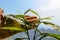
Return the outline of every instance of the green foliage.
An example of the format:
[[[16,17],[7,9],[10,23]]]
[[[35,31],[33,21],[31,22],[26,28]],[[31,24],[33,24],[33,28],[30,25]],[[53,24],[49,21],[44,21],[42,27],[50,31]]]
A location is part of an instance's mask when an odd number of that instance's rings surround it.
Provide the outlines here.
[[[55,16],[50,16],[48,17],[39,19],[42,20],[53,20],[51,18]]]
[[[53,23],[50,22],[46,22],[41,20],[45,20],[45,19],[48,19],[51,20],[51,18],[50,17],[46,17],[46,18],[40,18],[39,14],[36,12],[30,9],[27,10],[24,14],[20,14],[20,15],[12,15],[11,13],[10,15],[6,16],[7,19],[6,19],[6,25],[4,27],[1,27],[1,29],[4,29],[4,30],[13,30],[13,31],[25,32],[27,34],[28,38],[25,38],[27,39],[30,40],[30,38],[29,38],[29,33],[28,30],[30,30],[30,29],[35,29],[34,36],[33,40],[35,40],[36,39],[36,37],[41,36],[41,35],[44,35],[40,38],[40,40],[45,37],[50,36],[55,38],[59,40],[60,40],[60,35],[57,34],[50,34],[50,33],[42,33],[37,28],[38,28],[39,24],[43,23],[43,24],[46,24],[46,25],[52,26],[54,29],[60,30],[59,26]],[[27,22],[24,18],[25,14],[28,13],[29,11],[36,15],[39,17],[38,24],[36,27],[32,27],[30,24],[30,23]],[[17,38],[15,40],[23,40],[24,38]],[[40,34],[37,35],[37,36],[36,36],[36,31],[38,31]],[[19,12],[19,11],[18,11]],[[22,22],[21,22],[22,21]],[[36,37],[35,36],[36,36]]]
[[[9,30],[20,31],[25,31],[25,29],[18,27],[2,27],[1,29]]]
[[[16,18],[23,18],[24,16],[24,14],[20,15],[15,15]]]
[[[14,40],[20,40],[27,39],[29,38],[17,38]]]
[[[48,33],[44,33],[40,34],[43,35],[53,37],[59,40],[60,40],[60,35],[56,34]]]
[[[38,13],[30,9],[28,9],[24,14],[28,13],[29,11],[33,13],[34,14],[38,15]]]
[[[17,38],[14,40],[23,40],[21,38]]]
[[[57,25],[53,23],[49,22],[48,22],[42,21],[44,22],[40,22],[45,24],[49,26],[50,26],[59,31],[60,31],[60,26]]]

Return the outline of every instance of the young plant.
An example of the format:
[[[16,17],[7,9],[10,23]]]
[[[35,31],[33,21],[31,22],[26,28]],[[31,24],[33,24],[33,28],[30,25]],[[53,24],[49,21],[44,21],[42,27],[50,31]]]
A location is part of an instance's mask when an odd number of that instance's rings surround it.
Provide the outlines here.
[[[47,19],[51,20],[51,18],[49,17],[44,18],[40,18],[39,14],[36,12],[30,9],[28,9],[23,15],[19,14],[21,15],[10,15],[12,14],[8,15],[5,15],[6,19],[6,25],[3,27],[1,27],[1,31],[4,30],[4,32],[9,33],[7,34],[7,38],[8,37],[15,34],[19,32],[25,32],[27,34],[27,38],[18,38],[14,40],[21,40],[26,39],[30,40],[29,33],[30,28],[31,29],[35,29],[33,40],[34,40],[39,36],[44,35],[38,40],[40,40],[45,37],[50,36],[55,38],[59,40],[60,40],[60,35],[56,34],[45,33],[41,33],[38,29],[38,27],[41,23],[51,26],[55,29],[59,31],[60,29],[60,27],[57,25],[53,23],[45,21],[41,21]],[[38,16],[38,20],[35,21],[37,22],[33,21],[32,23],[31,20],[26,20],[25,17],[26,13],[29,13],[27,12],[31,12],[37,16]],[[40,34],[39,33],[36,37],[36,32],[39,32]],[[36,25],[31,24],[33,23],[35,22],[35,24]],[[6,38],[6,36],[4,37],[0,36],[3,38]],[[6,31],[7,31],[8,32],[6,32]],[[3,34],[3,36],[4,36],[4,35]]]

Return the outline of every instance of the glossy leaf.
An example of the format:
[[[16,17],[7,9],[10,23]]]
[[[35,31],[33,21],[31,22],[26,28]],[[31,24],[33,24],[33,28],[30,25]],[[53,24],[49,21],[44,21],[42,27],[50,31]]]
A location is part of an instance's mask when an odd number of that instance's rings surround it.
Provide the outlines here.
[[[59,40],[60,40],[60,35],[56,34],[47,33],[43,33],[40,35],[44,35],[53,37]]]
[[[38,13],[30,9],[28,9],[24,14],[28,13],[29,11],[33,13],[34,14],[38,15]]]
[[[17,40],[22,40],[24,39],[18,38],[14,39]]]
[[[20,11],[16,10],[18,13],[22,14]]]
[[[20,31],[25,31],[25,29],[18,27],[2,27],[1,29],[7,30],[11,30]]]
[[[40,22],[45,24],[49,26],[50,26],[59,31],[60,31],[60,26],[57,25],[53,23],[49,22]]]
[[[16,18],[23,18],[24,17],[23,13],[22,15],[15,15]]]
[[[14,40],[20,40],[27,39],[29,38],[17,38]]]
[[[51,20],[53,16],[49,16],[49,17],[39,19],[42,20]]]

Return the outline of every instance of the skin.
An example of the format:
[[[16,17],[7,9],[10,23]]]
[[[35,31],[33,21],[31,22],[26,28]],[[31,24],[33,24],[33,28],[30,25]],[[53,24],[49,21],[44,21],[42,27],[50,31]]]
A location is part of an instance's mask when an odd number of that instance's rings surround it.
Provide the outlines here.
[[[1,28],[4,24],[4,17],[3,13],[4,13],[3,9],[0,8],[0,26]],[[2,24],[3,24],[3,25],[2,26]]]
[[[0,7],[0,28],[1,26],[1,25],[3,17],[3,11]]]
[[[2,11],[4,10],[0,8],[0,16],[3,16],[4,11]]]

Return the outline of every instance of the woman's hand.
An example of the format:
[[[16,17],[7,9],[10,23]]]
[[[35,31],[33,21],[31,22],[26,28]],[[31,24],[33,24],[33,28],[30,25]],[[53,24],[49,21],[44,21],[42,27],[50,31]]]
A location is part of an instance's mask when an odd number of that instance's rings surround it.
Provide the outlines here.
[[[4,17],[3,14],[3,9],[0,8],[0,28],[2,25],[2,21]]]

